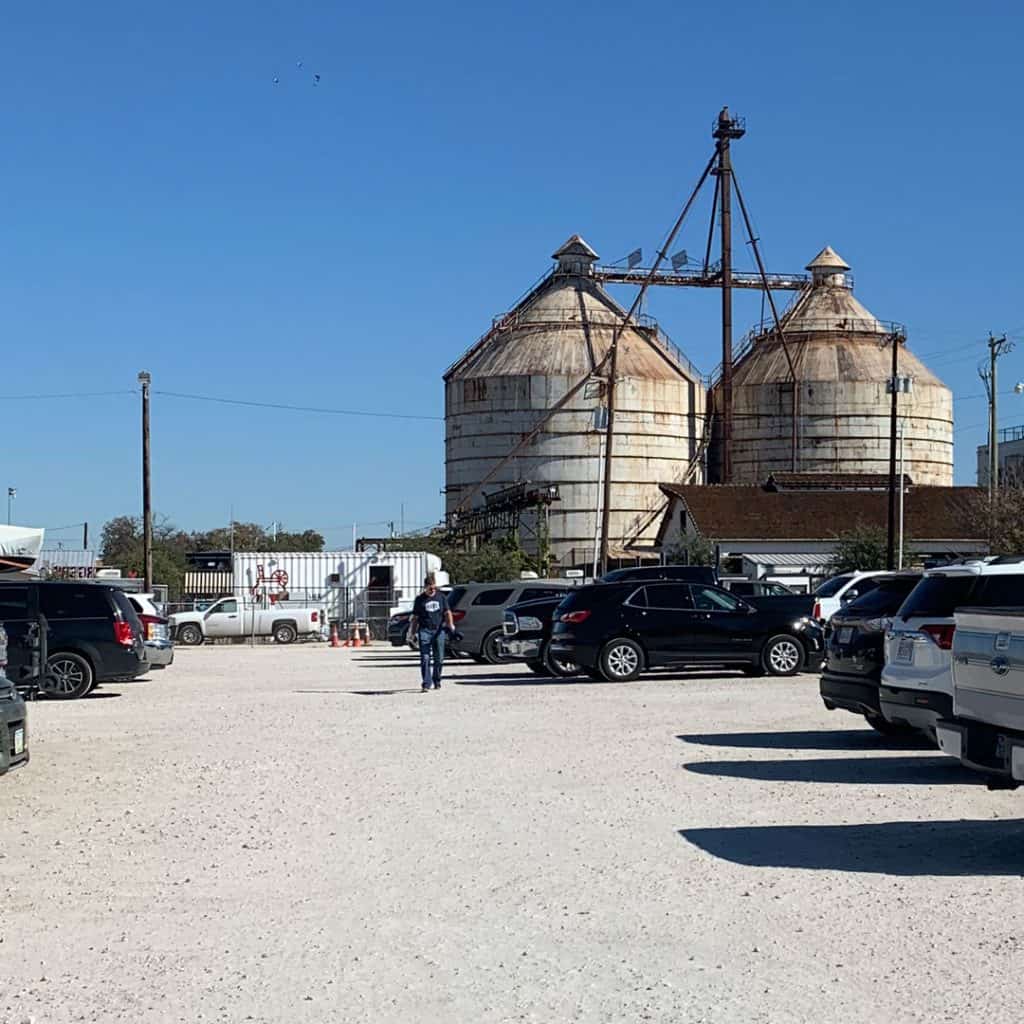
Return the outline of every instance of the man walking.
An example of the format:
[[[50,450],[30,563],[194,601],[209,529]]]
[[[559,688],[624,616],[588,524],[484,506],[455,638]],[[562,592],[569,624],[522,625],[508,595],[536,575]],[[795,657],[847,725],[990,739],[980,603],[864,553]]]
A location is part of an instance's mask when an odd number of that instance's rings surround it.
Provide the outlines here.
[[[411,627],[419,642],[422,691],[427,693],[431,688],[440,690],[443,665],[446,632],[454,632],[454,621],[445,595],[437,588],[433,574],[426,576],[423,591],[415,599],[412,616]]]

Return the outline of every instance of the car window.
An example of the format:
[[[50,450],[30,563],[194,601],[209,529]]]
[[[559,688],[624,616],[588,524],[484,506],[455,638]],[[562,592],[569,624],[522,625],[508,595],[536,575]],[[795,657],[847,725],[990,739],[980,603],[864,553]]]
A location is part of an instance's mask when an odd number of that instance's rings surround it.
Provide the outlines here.
[[[645,589],[647,606],[651,608],[674,610],[692,610],[693,602],[689,585],[670,583],[648,584]]]
[[[790,589],[784,585],[775,583],[767,585],[767,593],[771,596],[781,596],[790,595],[791,593]]]
[[[894,615],[899,609],[918,581],[913,578],[902,578],[897,580],[890,579],[883,582],[863,596],[848,604],[842,614],[848,616],[861,614],[865,616]]]
[[[977,576],[971,575],[930,576],[923,578],[909,595],[899,611],[899,615],[904,619],[923,616],[952,617],[955,608],[970,603]]]
[[[452,609],[456,608],[464,595],[466,591],[466,587],[454,587],[447,593],[447,597],[449,608]]]
[[[0,586],[0,625],[5,621],[24,620],[28,615],[28,587],[5,586]]]
[[[500,606],[506,604],[514,591],[510,588],[506,589],[494,589],[481,591],[471,603],[475,606]]]
[[[220,603],[213,611],[214,614],[227,613],[232,614],[236,614],[238,610],[237,600],[227,600]]]
[[[1024,575],[1000,575],[982,576],[977,587],[971,597],[971,603],[984,607],[1003,607],[1014,606],[1018,607],[1024,605]]]
[[[824,581],[814,592],[814,596],[827,598],[833,597],[848,583],[853,579],[852,574],[847,574]]]
[[[143,609],[141,604],[136,598],[128,596],[128,599],[133,609],[139,614],[143,613]]]
[[[60,584],[42,585],[40,597],[40,608],[44,615],[50,620],[85,618],[112,618],[112,611],[105,591],[98,587],[89,585],[81,586]]]
[[[550,588],[534,588],[524,589],[517,600],[522,601],[527,601],[531,600],[558,596],[564,593],[566,589],[560,588],[552,587]]]
[[[707,587],[695,586],[691,588],[693,597],[694,606],[700,611],[740,611],[745,607],[737,598],[726,592]]]

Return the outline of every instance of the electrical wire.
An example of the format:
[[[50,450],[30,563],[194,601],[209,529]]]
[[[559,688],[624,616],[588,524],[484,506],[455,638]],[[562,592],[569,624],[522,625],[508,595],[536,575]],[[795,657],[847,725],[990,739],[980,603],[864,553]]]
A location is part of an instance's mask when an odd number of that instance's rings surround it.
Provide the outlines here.
[[[371,417],[375,418],[402,419],[440,422],[444,420],[443,416],[403,413],[316,407],[264,402],[159,390],[154,389],[152,394],[161,396],[228,405],[322,414]]]
[[[138,394],[137,390],[126,390],[68,393],[26,394],[9,394],[4,397],[4,402],[34,400],[88,398],[100,397],[119,396]]]

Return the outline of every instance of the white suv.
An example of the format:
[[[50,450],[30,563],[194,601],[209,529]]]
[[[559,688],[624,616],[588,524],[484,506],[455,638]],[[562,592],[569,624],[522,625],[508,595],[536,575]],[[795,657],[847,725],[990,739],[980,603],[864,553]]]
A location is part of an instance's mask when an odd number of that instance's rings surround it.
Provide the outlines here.
[[[825,623],[838,611],[847,604],[876,588],[888,571],[871,572],[867,571],[855,571],[830,578],[819,585],[814,592],[816,602],[814,616]]]
[[[1024,605],[1024,560],[1006,558],[966,562],[929,570],[903,603],[886,638],[885,661],[881,678],[880,705],[883,716],[890,722],[909,725],[934,736],[936,721],[953,715],[952,647],[955,630],[954,610],[961,606],[986,608]]]

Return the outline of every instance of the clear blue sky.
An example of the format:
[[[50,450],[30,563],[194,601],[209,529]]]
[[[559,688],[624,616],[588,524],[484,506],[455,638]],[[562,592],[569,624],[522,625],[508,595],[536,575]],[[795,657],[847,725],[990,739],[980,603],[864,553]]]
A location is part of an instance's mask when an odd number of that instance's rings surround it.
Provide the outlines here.
[[[989,329],[1024,338],[1018,273],[1024,139],[1018,130],[1020,13],[1008,4],[678,4],[416,4],[56,3],[8,9],[3,22],[1,308],[7,395],[131,390],[139,368],[153,372],[155,389],[286,403],[442,415],[442,372],[549,264],[549,253],[578,231],[610,262],[640,244],[652,253],[709,154],[711,121],[724,102],[747,119],[748,135],[735,146],[736,165],[772,270],[798,270],[827,242],[854,266],[858,296],[879,317],[907,322],[911,344],[957,394],[957,481],[974,482],[974,448],[984,437],[985,406],[975,368]],[[350,542],[352,519],[372,533],[405,510],[407,525],[436,521],[441,509],[442,422],[358,418],[222,406],[157,396],[153,416],[156,508],[184,528],[208,527],[235,518],[322,529],[335,547]],[[9,403],[2,485],[17,485],[16,520],[51,527],[139,510],[138,398],[113,396]],[[703,371],[717,363],[717,295],[684,291],[653,294],[647,307]],[[1004,392],[1024,374],[1024,343],[1002,363]],[[740,328],[759,316],[758,299],[745,295],[735,314]],[[1006,396],[1001,422],[1024,422],[1024,399]],[[684,234],[683,245],[699,250],[703,217]]]

